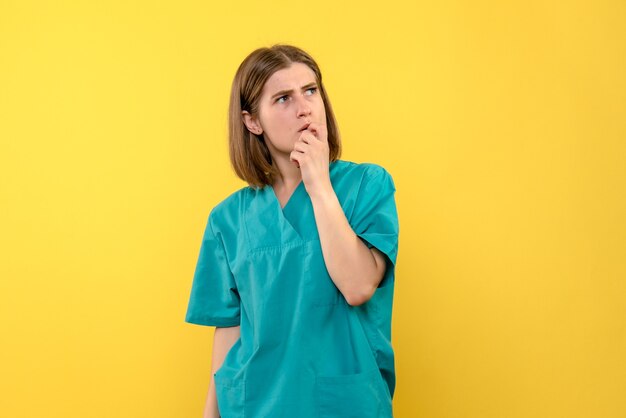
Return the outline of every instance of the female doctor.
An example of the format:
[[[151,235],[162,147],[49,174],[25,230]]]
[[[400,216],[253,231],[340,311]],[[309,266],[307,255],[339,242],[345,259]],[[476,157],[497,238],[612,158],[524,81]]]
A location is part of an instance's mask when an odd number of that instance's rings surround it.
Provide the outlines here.
[[[232,85],[229,112],[229,151],[234,172],[249,185],[230,194],[210,211],[202,241],[185,320],[190,323],[215,327],[211,376],[204,417],[245,418],[316,418],[392,418],[392,400],[395,387],[394,353],[391,344],[391,314],[399,229],[392,176],[381,166],[371,163],[356,163],[339,159],[341,148],[338,127],[316,62],[303,50],[286,44],[254,50],[239,66]]]

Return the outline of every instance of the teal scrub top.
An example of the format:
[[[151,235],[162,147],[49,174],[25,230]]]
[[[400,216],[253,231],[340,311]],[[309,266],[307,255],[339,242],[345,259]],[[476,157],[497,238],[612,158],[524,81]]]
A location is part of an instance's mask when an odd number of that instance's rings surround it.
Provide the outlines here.
[[[227,327],[240,325],[240,337],[225,356],[222,366],[215,372],[214,377],[218,405],[222,418],[349,418],[392,418],[392,402],[396,379],[391,341],[391,319],[399,227],[394,194],[395,188],[391,175],[380,165],[337,160],[328,165],[331,183],[351,227],[370,249],[373,245],[386,255],[387,267],[382,281],[371,299],[359,306],[349,305],[330,277],[326,268],[311,201],[301,181],[283,209],[271,185],[260,188],[245,187],[228,196],[210,212],[195,271],[185,322],[208,326]]]

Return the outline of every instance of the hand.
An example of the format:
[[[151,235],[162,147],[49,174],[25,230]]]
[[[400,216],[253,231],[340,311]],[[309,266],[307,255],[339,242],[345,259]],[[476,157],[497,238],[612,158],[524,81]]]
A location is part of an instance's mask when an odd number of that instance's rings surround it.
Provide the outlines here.
[[[315,122],[311,122],[308,128],[302,132],[291,153],[290,158],[301,170],[302,180],[308,193],[312,194],[324,192],[330,185],[329,170],[329,149],[327,137],[327,128],[325,124],[320,124]]]

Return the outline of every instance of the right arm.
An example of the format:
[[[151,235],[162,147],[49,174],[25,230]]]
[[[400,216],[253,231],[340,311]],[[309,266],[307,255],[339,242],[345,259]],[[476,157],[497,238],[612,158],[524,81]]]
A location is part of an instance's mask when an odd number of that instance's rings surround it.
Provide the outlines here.
[[[221,367],[226,355],[240,336],[240,326],[236,326],[234,327],[216,327],[214,333],[212,356],[211,375],[208,394],[203,416],[203,418],[220,418],[220,414],[218,409],[214,379],[214,373]]]

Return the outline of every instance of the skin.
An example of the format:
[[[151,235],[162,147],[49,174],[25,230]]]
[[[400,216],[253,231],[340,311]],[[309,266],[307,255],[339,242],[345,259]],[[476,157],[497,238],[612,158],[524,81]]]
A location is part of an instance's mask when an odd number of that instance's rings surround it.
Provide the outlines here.
[[[214,331],[212,355],[211,368],[211,374],[208,392],[203,413],[203,418],[220,418],[215,385],[214,376],[215,372],[221,367],[228,352],[240,337],[240,325],[233,327],[216,327]]]
[[[326,115],[323,100],[318,91],[314,72],[305,64],[294,63],[289,67],[275,72],[267,81],[263,89],[258,114],[252,115],[246,111],[241,112],[244,122],[249,130],[258,135],[262,134],[280,174],[272,186],[282,207],[286,203],[296,187],[302,181],[311,199],[325,263],[331,278],[348,303],[354,306],[363,304],[371,298],[383,277],[386,266],[385,256],[375,248],[370,249],[354,232],[345,216],[331,183],[329,173],[329,150],[327,137]]]

